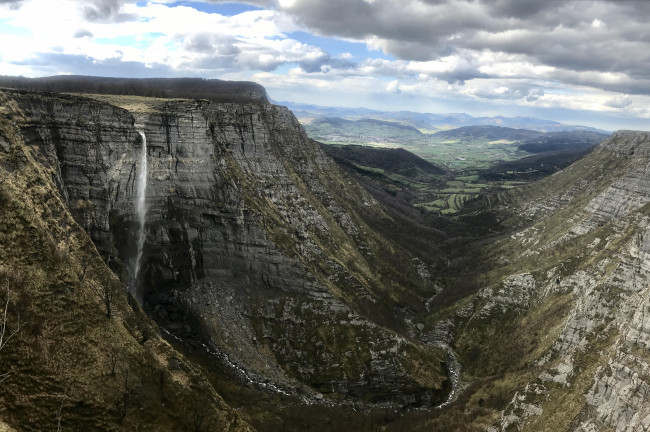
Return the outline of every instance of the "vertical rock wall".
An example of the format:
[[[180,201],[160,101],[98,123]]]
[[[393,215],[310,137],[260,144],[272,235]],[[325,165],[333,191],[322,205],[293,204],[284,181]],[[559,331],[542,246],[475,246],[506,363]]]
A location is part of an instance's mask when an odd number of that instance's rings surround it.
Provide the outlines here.
[[[365,224],[354,206],[382,215],[382,209],[361,187],[349,181],[305,134],[287,108],[253,104],[221,104],[205,101],[173,100],[133,112],[108,104],[79,97],[16,92],[10,94],[30,119],[21,128],[28,144],[39,148],[44,164],[56,165],[59,174],[56,180],[78,222],[89,232],[102,254],[116,272],[126,272],[124,264],[135,252],[134,187],[140,141],[138,130],[145,132],[148,146],[147,225],[140,285],[146,306],[166,329],[183,338],[194,338],[223,354],[257,380],[270,380],[284,387],[308,386],[308,390],[373,401],[390,401],[403,404],[433,404],[442,400],[448,388],[443,356],[438,350],[409,340],[395,331],[406,328],[404,318],[393,313],[401,302],[419,303],[418,296],[428,297],[431,281],[411,266],[423,264],[387,241]],[[392,273],[408,281],[408,289],[397,282]],[[379,261],[379,255],[389,255],[394,262]]]

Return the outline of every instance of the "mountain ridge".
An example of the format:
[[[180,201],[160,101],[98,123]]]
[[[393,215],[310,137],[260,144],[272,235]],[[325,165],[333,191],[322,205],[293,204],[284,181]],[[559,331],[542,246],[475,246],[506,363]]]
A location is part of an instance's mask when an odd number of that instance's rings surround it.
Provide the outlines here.
[[[419,129],[442,130],[452,127],[490,125],[525,129],[536,130],[541,132],[582,130],[608,134],[612,132],[586,126],[572,125],[567,125],[559,122],[532,117],[519,116],[509,117],[499,115],[492,117],[476,117],[463,113],[451,113],[445,114],[413,112],[409,111],[384,111],[365,108],[354,108],[330,107],[282,101],[275,103],[289,107],[301,121],[308,124],[308,119],[314,119],[322,117],[339,117],[349,120],[358,120],[362,118],[375,118],[379,120],[400,121]]]

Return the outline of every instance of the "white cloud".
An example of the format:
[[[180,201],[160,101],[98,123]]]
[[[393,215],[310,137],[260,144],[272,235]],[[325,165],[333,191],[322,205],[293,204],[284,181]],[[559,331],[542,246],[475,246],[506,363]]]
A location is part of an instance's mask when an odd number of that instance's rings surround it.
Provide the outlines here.
[[[396,94],[401,92],[400,88],[399,81],[395,80],[393,81],[392,81],[386,86],[386,90],[391,93],[395,93]]]
[[[596,29],[601,27],[604,26],[604,22],[596,18],[592,21],[591,26]]]
[[[619,95],[607,100],[604,104],[605,106],[617,109],[627,108],[632,105],[632,101],[628,95]]]

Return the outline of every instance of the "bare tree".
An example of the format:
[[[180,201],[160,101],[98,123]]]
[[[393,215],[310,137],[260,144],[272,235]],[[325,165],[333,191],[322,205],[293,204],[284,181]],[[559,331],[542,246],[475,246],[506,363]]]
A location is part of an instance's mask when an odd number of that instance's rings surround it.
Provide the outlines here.
[[[21,322],[19,311],[16,314],[16,323],[12,330],[9,326],[10,315],[9,311],[11,304],[11,296],[12,292],[10,288],[8,277],[5,280],[5,289],[6,297],[2,313],[2,320],[0,324],[0,354],[11,339],[18,334],[21,329],[27,322]],[[12,371],[9,371],[4,373],[0,373],[0,382],[2,382],[8,378]]]
[[[124,388],[120,398],[116,401],[116,405],[118,409],[119,419],[119,423],[122,424],[127,415],[130,400],[129,379],[129,370],[125,368],[124,375]]]
[[[94,245],[91,240],[87,240],[81,247],[78,252],[81,252],[83,258],[80,267],[80,271],[78,274],[79,284],[82,284],[89,271],[93,270],[95,266],[95,260],[91,258],[97,253]]]
[[[114,346],[109,346],[109,350],[107,354],[108,366],[109,364],[110,370],[110,376],[115,378],[116,374],[116,369],[120,358],[118,348]]]
[[[84,280],[87,272],[87,270],[91,265],[91,260],[87,260],[83,262],[81,266],[81,272],[78,276],[80,285]]]
[[[71,380],[70,382],[68,382],[62,394],[61,395],[61,401],[59,407],[57,411],[57,432],[61,432],[62,430],[62,413],[64,406],[65,403],[68,398],[68,394],[67,396],[68,391],[72,384]]]
[[[114,292],[110,280],[105,280],[101,282],[90,281],[89,284],[91,288],[100,298],[103,302],[106,310],[106,314],[107,318],[111,318],[112,314],[112,306],[111,308]]]
[[[192,426],[191,431],[196,432],[201,432],[207,430],[212,430],[214,426],[214,419],[211,412],[210,408],[209,400],[205,397],[201,397],[201,400],[196,399],[193,404],[192,421]]]

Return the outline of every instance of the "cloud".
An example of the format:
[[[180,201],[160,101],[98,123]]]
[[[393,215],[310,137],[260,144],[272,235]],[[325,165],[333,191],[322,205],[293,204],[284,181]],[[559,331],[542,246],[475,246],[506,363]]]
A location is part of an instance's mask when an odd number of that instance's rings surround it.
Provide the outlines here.
[[[239,1],[239,3],[243,3],[263,8],[275,6],[277,2],[274,0],[245,0],[243,1]],[[217,4],[224,3],[233,3],[233,0],[204,0],[205,2]],[[176,0],[170,0],[172,2]]]
[[[207,54],[213,54],[217,53],[221,55],[233,56],[238,54],[242,50],[237,46],[238,42],[237,39],[231,36],[216,33],[201,32],[185,37],[184,48],[191,52]]]
[[[156,64],[146,65],[142,62],[132,61],[126,61],[121,58],[111,58],[103,60],[97,60],[87,56],[51,53],[40,53],[22,62],[17,62],[18,65],[27,64],[36,70],[40,76],[48,76],[73,73],[83,75],[105,76],[116,77],[158,77],[165,76],[174,77],[183,76],[182,72],[177,71],[165,64]]]
[[[546,67],[557,69],[556,77],[574,76],[579,72],[624,74],[629,83],[625,92],[649,94],[650,87],[644,87],[650,71],[650,35],[646,30],[650,9],[650,3],[631,1],[566,1],[506,0],[484,1],[446,0],[379,0],[371,2],[363,0],[295,0],[290,7],[275,3],[277,8],[290,16],[299,24],[319,34],[367,42],[370,49],[379,50],[400,60],[426,62],[469,51],[521,56],[525,62],[540,70]],[[466,69],[466,74],[448,78],[462,81],[487,75]],[[586,84],[611,91],[611,86],[592,79]]]
[[[399,83],[397,80],[393,80],[395,81],[391,81],[386,87],[386,90],[391,93],[397,94],[401,92],[400,88],[399,87]]]
[[[11,9],[17,9],[20,7],[24,0],[0,0],[0,6],[5,5],[6,5]]]
[[[294,18],[296,22],[323,35],[341,37],[364,41],[376,40],[376,46],[381,46],[384,51],[401,59],[410,60],[430,60],[450,53],[449,37],[470,28],[492,27],[495,22],[483,7],[476,7],[471,3],[462,1],[434,2],[387,0],[371,2],[363,0],[296,0],[291,7],[278,7]]]
[[[621,109],[627,108],[632,105],[632,102],[630,98],[626,95],[620,95],[606,101],[604,105],[612,108]]]
[[[524,99],[528,102],[532,102],[536,101],[545,95],[545,93],[543,89],[533,89],[528,92],[528,95]]]
[[[465,94],[472,97],[484,100],[517,102],[526,103],[534,103],[544,97],[546,93],[543,89],[536,86],[525,80],[509,79],[504,80],[492,79],[482,79],[473,81],[460,91]]]
[[[81,38],[86,37],[91,38],[93,37],[93,33],[85,29],[78,29],[73,35],[74,38]]]
[[[495,0],[487,4],[490,10],[490,13],[496,16],[503,16],[509,18],[529,19],[535,17],[548,8],[553,8],[558,6],[560,2],[543,2],[536,0]]]
[[[308,58],[299,62],[301,69],[309,73],[323,72],[326,73],[333,69],[345,70],[348,69],[354,69],[356,65],[354,62],[345,59],[337,58],[332,58],[329,54],[323,53],[323,55],[313,58]]]
[[[311,73],[354,68],[355,64],[349,60],[333,56],[319,47],[303,43],[285,36],[297,29],[292,21],[280,13],[269,10],[254,10],[231,16],[203,12],[188,6],[153,2],[143,5],[121,0],[95,0],[89,4],[71,0],[63,0],[58,4],[44,0],[26,0],[30,6],[10,19],[10,23],[17,28],[30,28],[31,37],[4,34],[0,28],[0,45],[17,48],[4,50],[3,60],[8,64],[26,66],[30,60],[40,58],[48,52],[69,55],[72,62],[65,69],[65,73],[86,73],[88,66],[78,58],[88,58],[97,62],[118,59],[128,64],[127,70],[142,71],[133,65],[140,63],[148,67],[165,64],[172,70],[188,75],[222,74],[236,70],[272,71],[285,64],[297,64]],[[45,65],[35,65],[33,74],[39,73]],[[71,33],[70,28],[79,29]],[[64,68],[59,61],[57,67]]]
[[[122,5],[125,3],[125,0],[92,0],[83,6],[83,15],[86,20],[93,22],[123,22],[133,20],[136,18],[134,15],[121,12]]]

